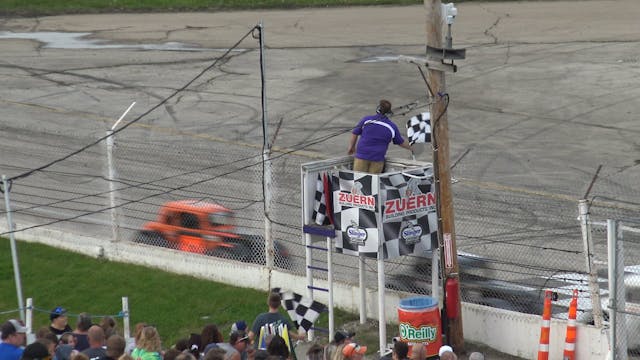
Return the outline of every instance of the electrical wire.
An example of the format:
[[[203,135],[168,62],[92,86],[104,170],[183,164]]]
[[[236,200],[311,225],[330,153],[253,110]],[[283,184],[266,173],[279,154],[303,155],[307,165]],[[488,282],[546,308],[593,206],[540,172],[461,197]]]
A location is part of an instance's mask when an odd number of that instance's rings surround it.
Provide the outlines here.
[[[15,233],[68,221],[74,220],[86,216],[95,214],[134,203],[151,198],[171,193],[178,190],[181,190],[224,176],[255,166],[264,164],[262,158],[261,160],[224,173],[218,174],[212,177],[197,181],[181,186],[169,189],[152,194],[144,196],[138,199],[126,201],[120,204],[114,206],[104,207],[97,210],[85,212],[85,213],[59,219],[41,224],[31,226],[1,233],[0,236],[6,235],[11,233]],[[317,143],[322,142],[329,138],[336,136],[350,130],[350,128],[345,130],[320,137],[310,143],[299,146],[302,148],[313,145]],[[282,157],[299,150],[299,147],[295,147],[287,151],[282,152],[271,159],[276,159]]]
[[[207,72],[218,64],[222,60],[226,58],[229,53],[234,49],[246,38],[253,33],[257,26],[254,26],[221,56],[217,58],[212,64],[208,66],[184,85],[176,90],[171,94],[149,109],[137,117],[125,124],[108,135],[101,137],[93,142],[80,148],[66,155],[41,166],[15,176],[7,180],[11,181],[26,177],[38,171],[43,170],[53,165],[63,161],[92,147],[98,144],[107,138],[120,132],[137,122],[158,108],[183,91]]]

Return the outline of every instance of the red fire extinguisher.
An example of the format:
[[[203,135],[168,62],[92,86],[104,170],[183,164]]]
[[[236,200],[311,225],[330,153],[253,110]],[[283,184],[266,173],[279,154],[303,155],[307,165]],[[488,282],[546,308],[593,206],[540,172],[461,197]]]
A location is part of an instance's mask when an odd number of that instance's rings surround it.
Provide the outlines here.
[[[448,319],[454,319],[458,317],[459,291],[458,277],[449,277],[446,281],[445,289],[446,295],[446,313]]]

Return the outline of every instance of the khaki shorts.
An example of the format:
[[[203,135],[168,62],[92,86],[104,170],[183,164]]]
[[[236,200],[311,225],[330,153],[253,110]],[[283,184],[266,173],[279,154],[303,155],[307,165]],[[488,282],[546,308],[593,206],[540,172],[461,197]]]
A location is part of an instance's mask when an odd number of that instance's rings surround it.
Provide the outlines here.
[[[354,158],[353,171],[370,173],[377,174],[381,173],[384,167],[384,161],[373,161],[365,160],[357,158]]]

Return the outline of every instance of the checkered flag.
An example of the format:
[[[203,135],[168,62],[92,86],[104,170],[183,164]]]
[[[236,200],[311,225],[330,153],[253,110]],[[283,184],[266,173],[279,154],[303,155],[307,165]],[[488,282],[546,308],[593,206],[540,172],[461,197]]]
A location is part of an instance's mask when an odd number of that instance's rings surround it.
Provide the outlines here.
[[[416,143],[422,143],[431,142],[431,129],[430,112],[425,112],[412,117],[407,121],[407,136],[409,140],[409,144],[412,145]]]
[[[330,225],[334,223],[333,218],[331,202],[331,188],[329,180],[326,173],[322,174],[318,173],[318,177],[316,183],[316,189],[314,203],[314,210],[312,216],[312,220],[318,225]]]
[[[298,327],[302,327],[308,332],[321,313],[327,310],[325,305],[296,293],[280,288],[273,288],[271,292],[276,292],[280,294],[282,299],[282,304],[289,314],[289,315]]]

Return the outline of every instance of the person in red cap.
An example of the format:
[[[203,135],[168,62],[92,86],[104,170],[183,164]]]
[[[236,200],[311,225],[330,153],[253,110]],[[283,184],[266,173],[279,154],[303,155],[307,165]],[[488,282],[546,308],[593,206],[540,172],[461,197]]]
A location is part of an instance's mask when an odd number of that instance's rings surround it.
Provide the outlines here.
[[[356,343],[349,343],[344,345],[342,349],[342,354],[344,357],[344,359],[355,360],[361,360],[366,352],[368,347],[362,346]]]

